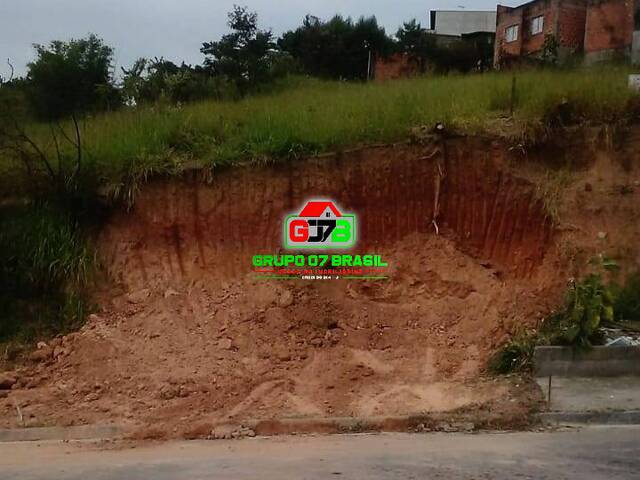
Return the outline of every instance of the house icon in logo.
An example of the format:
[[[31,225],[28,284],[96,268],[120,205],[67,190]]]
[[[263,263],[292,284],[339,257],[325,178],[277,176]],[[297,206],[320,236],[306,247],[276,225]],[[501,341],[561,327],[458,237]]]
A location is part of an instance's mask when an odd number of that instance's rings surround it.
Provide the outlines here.
[[[299,213],[287,216],[284,223],[284,240],[285,248],[292,249],[332,249],[351,248],[356,242],[356,216],[352,214],[343,214],[333,201],[327,200],[313,200],[307,202]]]
[[[327,201],[309,201],[300,213],[299,217],[329,218],[336,219],[334,218],[342,217],[342,215],[333,202]]]

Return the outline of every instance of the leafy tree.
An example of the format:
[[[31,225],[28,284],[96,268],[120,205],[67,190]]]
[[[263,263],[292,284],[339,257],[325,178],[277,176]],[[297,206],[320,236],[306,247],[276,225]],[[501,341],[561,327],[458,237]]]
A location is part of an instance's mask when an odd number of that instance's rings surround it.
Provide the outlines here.
[[[427,33],[417,21],[414,19],[409,22],[405,22],[399,29],[396,34],[397,42],[397,46],[400,51],[408,55],[418,63],[421,73],[426,70],[427,61],[435,56],[437,48],[435,37],[431,34]]]
[[[422,28],[421,24],[414,19],[409,22],[405,22],[396,34],[396,48],[401,52],[406,54],[419,65],[421,71],[425,72],[429,68],[436,71],[443,72],[455,71],[466,72],[478,67],[479,64],[485,67],[491,63],[493,58],[493,49],[485,36],[466,35],[461,38],[446,38],[435,35]]]
[[[206,56],[205,67],[209,68],[213,74],[227,77],[234,83],[243,94],[260,84],[270,80],[270,70],[271,54],[275,46],[271,31],[258,29],[258,13],[248,11],[247,7],[240,7],[236,5],[229,14],[228,26],[232,29],[232,33],[225,35],[217,42],[204,42],[201,52]]]
[[[209,71],[199,66],[195,67],[183,63],[179,66],[169,61],[157,57],[152,60],[141,58],[135,61],[131,68],[127,69],[123,68],[122,93],[127,104],[132,105],[154,102],[168,102],[172,104],[176,104],[199,100],[210,97],[222,98],[233,97],[236,89],[228,88],[223,77],[212,77]]]
[[[302,26],[295,30],[287,32],[279,39],[278,44],[282,50],[287,52],[300,63],[305,73],[317,76],[340,79],[365,79],[367,75],[367,69],[370,52],[373,56],[377,54],[383,55],[391,51],[392,41],[386,34],[384,28],[379,26],[375,17],[362,17],[356,22],[338,15],[325,22],[315,17],[307,15],[304,20]]]
[[[47,46],[35,44],[37,59],[28,64],[29,97],[36,114],[44,119],[54,119],[82,112],[112,108],[119,104],[118,92],[113,83],[112,73],[113,49],[104,44],[103,40],[92,34],[86,38],[67,42],[53,41]]]

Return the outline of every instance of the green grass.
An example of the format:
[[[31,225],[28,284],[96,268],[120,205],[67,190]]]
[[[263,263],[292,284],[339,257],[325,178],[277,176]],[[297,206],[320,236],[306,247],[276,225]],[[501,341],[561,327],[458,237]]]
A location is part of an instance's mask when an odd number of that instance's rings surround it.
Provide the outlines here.
[[[59,207],[44,202],[0,207],[0,345],[8,341],[27,344],[58,333],[68,331],[80,325],[83,320],[86,306],[85,297],[85,288],[93,270],[94,256],[81,229],[69,214]]]
[[[439,122],[470,132],[481,132],[491,120],[507,113],[510,107],[512,72],[476,75],[428,77],[384,83],[356,84],[291,77],[272,94],[251,97],[238,102],[221,102],[207,101],[178,107],[156,106],[105,114],[84,120],[81,125],[85,154],[94,172],[104,183],[116,183],[132,173],[172,169],[187,160],[195,159],[209,166],[226,165],[247,161],[264,161],[341,148],[356,144],[394,141],[406,138],[411,127]],[[522,125],[538,123],[561,102],[568,101],[573,115],[598,122],[613,121],[622,115],[633,95],[627,87],[627,71],[623,67],[594,70],[560,71],[530,71],[516,73],[515,119]],[[47,125],[34,125],[29,130],[50,153],[54,148]],[[5,170],[16,167],[4,158]]]

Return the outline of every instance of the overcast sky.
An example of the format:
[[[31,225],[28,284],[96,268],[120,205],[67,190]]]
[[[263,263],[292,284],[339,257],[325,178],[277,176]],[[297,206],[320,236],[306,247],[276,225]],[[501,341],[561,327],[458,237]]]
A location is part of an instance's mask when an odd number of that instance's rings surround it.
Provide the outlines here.
[[[18,74],[23,74],[27,63],[33,58],[32,43],[46,43],[54,39],[78,38],[94,32],[115,49],[116,66],[128,66],[138,57],[163,56],[178,63],[183,60],[192,64],[200,64],[203,58],[199,51],[202,42],[217,39],[226,32],[227,13],[236,2],[258,12],[261,28],[270,28],[278,35],[301,24],[304,14],[311,14],[326,19],[337,13],[347,16],[375,15],[389,33],[394,33],[402,22],[416,17],[426,27],[428,23],[428,10],[443,9],[494,10],[496,5],[496,0],[249,0],[0,0],[0,75],[6,76],[9,70],[6,61],[9,57]],[[500,2],[508,5],[519,3],[507,1]]]

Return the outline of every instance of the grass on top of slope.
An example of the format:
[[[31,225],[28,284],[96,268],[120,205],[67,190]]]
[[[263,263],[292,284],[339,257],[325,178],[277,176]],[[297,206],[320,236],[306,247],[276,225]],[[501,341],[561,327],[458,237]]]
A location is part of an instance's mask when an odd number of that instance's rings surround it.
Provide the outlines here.
[[[486,122],[508,112],[511,104],[512,78],[517,77],[513,117],[523,124],[539,122],[545,115],[566,100],[581,118],[598,122],[612,121],[624,114],[633,94],[627,86],[627,68],[564,70],[550,70],[422,77],[383,83],[348,83],[296,77],[287,79],[271,94],[250,97],[240,101],[207,101],[175,107],[157,105],[117,111],[85,119],[80,123],[86,165],[91,167],[92,176],[105,183],[118,182],[133,172],[165,171],[188,159],[196,159],[207,166],[226,165],[241,161],[262,161],[330,150],[362,143],[395,141],[406,138],[411,127],[439,122],[471,132],[481,131]],[[52,157],[55,146],[50,134],[50,125],[29,126],[29,132]],[[15,169],[18,164],[4,158],[4,169]],[[73,146],[65,145],[69,156],[73,156]]]

